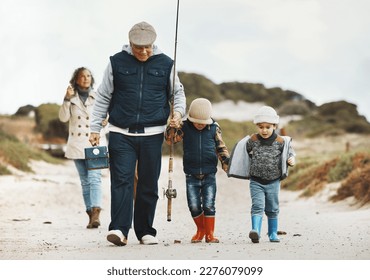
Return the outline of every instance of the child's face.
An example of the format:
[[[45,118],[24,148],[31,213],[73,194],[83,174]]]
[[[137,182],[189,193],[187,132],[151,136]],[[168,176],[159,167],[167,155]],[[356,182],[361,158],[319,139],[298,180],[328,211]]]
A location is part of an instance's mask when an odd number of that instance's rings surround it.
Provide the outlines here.
[[[205,124],[193,123],[194,127],[198,130],[202,130],[208,125]]]
[[[276,127],[276,125],[275,124],[267,123],[263,122],[265,123],[259,123],[256,125],[258,130],[258,134],[263,138],[267,139],[268,138],[272,135],[273,132]]]

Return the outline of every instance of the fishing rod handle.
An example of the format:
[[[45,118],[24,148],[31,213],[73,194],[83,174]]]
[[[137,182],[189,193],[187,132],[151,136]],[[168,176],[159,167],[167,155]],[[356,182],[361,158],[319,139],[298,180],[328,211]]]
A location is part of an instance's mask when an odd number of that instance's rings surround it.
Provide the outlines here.
[[[172,199],[170,198],[168,198],[167,209],[167,221],[169,222],[171,221],[172,205]]]

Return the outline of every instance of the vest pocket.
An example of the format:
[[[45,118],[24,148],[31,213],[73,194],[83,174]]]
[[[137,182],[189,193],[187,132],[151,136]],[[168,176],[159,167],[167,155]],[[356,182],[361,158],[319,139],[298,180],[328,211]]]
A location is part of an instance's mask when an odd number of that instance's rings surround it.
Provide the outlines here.
[[[126,76],[127,75],[132,75],[137,73],[137,69],[135,68],[129,68],[119,67],[118,69],[118,73]]]
[[[149,75],[157,77],[162,77],[166,76],[166,75],[165,71],[157,69],[149,69],[148,72]]]
[[[166,78],[167,79],[166,71],[158,69],[152,68],[150,70],[149,68],[147,72],[148,76],[148,84],[149,84],[155,87],[154,89],[161,90],[165,89],[167,84]]]
[[[117,76],[120,77],[116,80],[120,81],[123,86],[125,85],[134,83],[135,80],[136,82],[137,70],[136,68],[129,68],[119,67],[118,70]]]

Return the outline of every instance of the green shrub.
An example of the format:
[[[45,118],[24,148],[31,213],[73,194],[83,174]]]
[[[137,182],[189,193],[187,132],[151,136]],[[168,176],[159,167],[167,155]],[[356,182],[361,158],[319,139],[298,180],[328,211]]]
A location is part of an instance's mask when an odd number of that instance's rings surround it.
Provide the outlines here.
[[[66,139],[67,139],[68,135],[68,125],[59,121],[59,111],[60,105],[56,104],[52,104],[48,103],[49,104],[43,104],[37,107],[35,116],[36,124],[36,131],[41,132],[45,139],[56,138],[60,137]]]
[[[307,115],[310,113],[310,109],[307,103],[306,103],[302,101],[297,101],[293,100],[295,101],[288,101],[284,103],[278,109],[279,114],[283,116],[286,115]]]
[[[6,140],[14,141],[15,142],[19,142],[19,140],[15,137],[17,136],[11,135],[10,135],[6,133],[1,129],[0,130],[0,142]]]
[[[332,136],[337,135],[341,135],[345,133],[359,133],[366,134],[370,133],[370,125],[367,121],[366,118],[358,114],[356,105],[343,101],[338,101],[324,104],[319,107],[313,112],[302,119],[297,121],[293,121],[288,124],[287,129],[291,132],[292,136],[300,135],[302,137]]]
[[[6,134],[3,130],[0,129],[0,157],[4,162],[9,164],[14,167],[22,171],[28,172],[32,172],[32,168],[28,165],[31,159],[36,160],[43,160],[47,162],[54,163],[59,163],[62,161],[52,157],[45,152],[37,150],[37,149],[25,144],[21,142],[15,137],[11,135]],[[6,170],[8,169],[4,166],[1,168],[0,174],[9,174]]]
[[[283,181],[281,185],[282,189],[290,190],[295,191],[304,189],[311,183],[312,179],[312,175],[320,164],[316,158],[305,157],[303,158],[299,158],[299,160],[295,166],[289,168],[289,176]]]
[[[329,199],[335,202],[345,199],[349,197],[354,197],[358,203],[362,206],[366,204],[370,203],[370,165],[368,161],[365,165],[360,168],[354,169],[342,183],[338,190],[336,194]]]
[[[328,176],[328,181],[331,182],[337,182],[342,180],[347,177],[347,176],[352,170],[353,169],[352,158],[350,155],[342,155],[334,167],[329,171]]]
[[[189,106],[192,101],[196,98],[201,97],[209,99],[213,103],[220,102],[224,99],[218,86],[212,82],[212,81],[201,75],[190,73],[180,72],[179,77],[185,89],[186,95],[187,106]]]
[[[232,150],[236,143],[247,135],[249,135],[255,132],[256,128],[254,124],[253,123],[248,121],[244,122],[236,122],[224,119],[220,120],[217,120],[217,121],[221,128],[222,132],[222,136],[223,140],[228,148],[230,154]]]
[[[8,168],[0,163],[0,175],[10,175],[11,173]]]

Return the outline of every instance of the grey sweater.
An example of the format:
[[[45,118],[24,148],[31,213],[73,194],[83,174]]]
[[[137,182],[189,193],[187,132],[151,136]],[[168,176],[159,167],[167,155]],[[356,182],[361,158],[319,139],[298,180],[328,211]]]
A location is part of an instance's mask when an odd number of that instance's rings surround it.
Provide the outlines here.
[[[266,180],[271,179],[264,177],[263,173],[258,176],[258,173],[251,174],[251,168],[252,160],[247,150],[247,142],[252,138],[248,135],[239,141],[235,146],[231,154],[229,165],[228,173],[228,177],[233,177],[241,179],[250,179],[251,175],[255,177],[259,177]],[[285,179],[288,175],[288,166],[287,162],[288,158],[296,155],[291,145],[292,139],[288,136],[280,136],[283,140],[283,146],[281,154],[281,159],[278,167],[281,172],[280,180]],[[280,147],[277,144],[275,147],[276,148]],[[254,172],[260,169],[256,168]]]
[[[104,73],[103,80],[99,87],[97,91],[97,97],[94,108],[92,113],[91,128],[91,132],[99,132],[102,128],[102,122],[107,116],[110,102],[112,98],[112,93],[114,88],[113,73],[110,61]],[[186,107],[186,99],[183,87],[176,73],[175,76],[175,82],[173,85],[173,73],[174,69],[173,68],[170,76],[171,78],[170,85],[171,83],[171,92],[174,92],[174,111],[178,112],[183,116],[185,115]],[[164,133],[166,125],[159,127],[152,127],[149,131],[145,130],[146,131],[142,136],[151,134],[156,133]],[[123,50],[132,55],[132,48],[128,45],[124,45]],[[153,55],[156,55],[162,53],[158,47],[154,45],[153,48]],[[121,132],[121,130],[111,125],[110,128],[111,131]],[[123,134],[125,132],[122,130]]]

